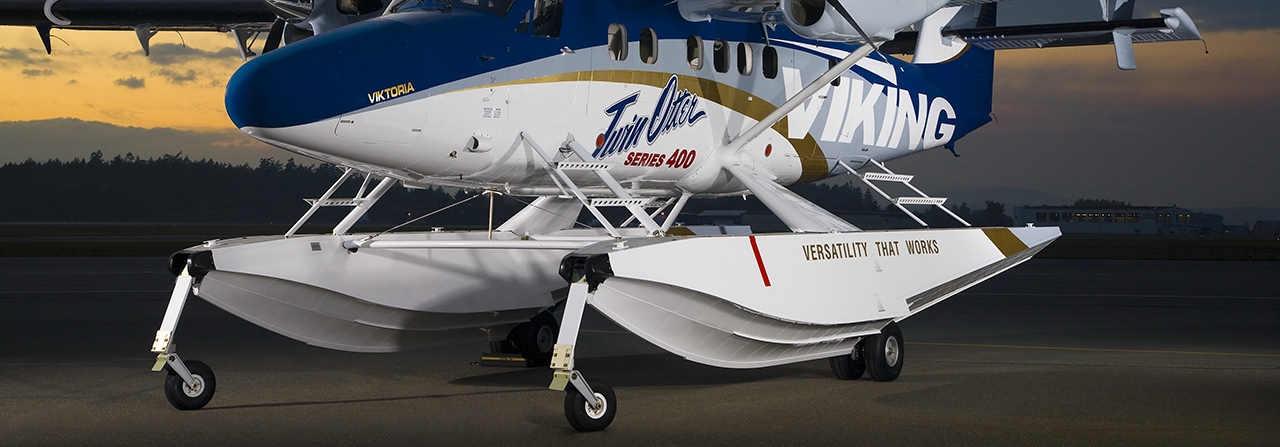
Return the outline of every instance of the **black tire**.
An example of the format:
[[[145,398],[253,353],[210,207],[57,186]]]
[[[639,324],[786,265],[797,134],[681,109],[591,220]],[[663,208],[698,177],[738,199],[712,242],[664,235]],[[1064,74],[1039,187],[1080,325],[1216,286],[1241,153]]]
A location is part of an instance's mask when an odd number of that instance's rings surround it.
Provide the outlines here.
[[[597,398],[603,400],[604,408],[599,412],[592,411],[588,408],[586,399],[571,384],[566,388],[565,409],[565,415],[569,423],[574,429],[584,432],[603,430],[609,426],[615,417],[617,408],[615,395],[613,389],[604,381],[597,379],[588,379],[587,382]]]
[[[165,395],[171,405],[180,410],[196,410],[204,407],[210,402],[216,390],[216,380],[212,371],[207,365],[199,361],[192,360],[183,362],[196,381],[196,386],[192,388],[187,386],[179,375],[170,368],[166,367],[168,374],[165,381]]]
[[[865,357],[867,365],[867,372],[871,379],[880,382],[887,382],[895,380],[901,373],[905,357],[904,344],[902,334],[896,323],[890,323],[877,335],[865,338],[863,344]]]
[[[866,364],[865,357],[862,351],[863,343],[859,343],[852,349],[851,353],[829,358],[829,362],[831,369],[837,378],[841,380],[856,380],[861,378],[866,370]]]
[[[547,312],[543,312],[532,318],[528,324],[522,324],[511,332],[517,336],[512,340],[521,355],[527,360],[530,367],[546,366],[550,364],[558,334],[558,324],[554,316]]]

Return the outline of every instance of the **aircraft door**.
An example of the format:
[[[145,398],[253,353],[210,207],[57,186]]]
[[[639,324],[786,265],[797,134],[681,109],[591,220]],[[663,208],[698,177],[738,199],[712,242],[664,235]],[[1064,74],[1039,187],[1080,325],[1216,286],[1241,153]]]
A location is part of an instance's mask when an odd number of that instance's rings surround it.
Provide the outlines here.
[[[566,118],[582,118],[586,116],[588,96],[588,82],[591,70],[591,61],[587,55],[562,54],[512,68],[510,74],[513,84],[510,89],[510,116],[513,121],[523,123],[538,123],[545,119],[539,126],[554,125],[562,125]]]
[[[341,116],[335,128],[335,134],[340,137],[374,143],[385,143],[401,145],[408,145],[414,143],[420,135],[426,120],[426,110],[411,103],[400,103],[371,108]]]

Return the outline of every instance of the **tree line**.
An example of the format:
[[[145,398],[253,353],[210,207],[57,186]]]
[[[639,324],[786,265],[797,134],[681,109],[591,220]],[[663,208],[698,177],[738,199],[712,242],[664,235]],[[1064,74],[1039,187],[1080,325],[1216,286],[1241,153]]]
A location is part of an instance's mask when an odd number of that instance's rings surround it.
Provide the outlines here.
[[[98,150],[85,159],[36,161],[0,165],[0,209],[4,209],[0,222],[142,222],[185,223],[292,223],[310,207],[302,199],[319,197],[343,172],[332,164],[300,164],[291,158],[282,162],[271,158],[260,159],[257,166],[219,162],[207,159],[193,160],[181,153],[154,158],[142,158],[129,154],[107,159]],[[396,187],[389,190],[369,212],[364,223],[394,225],[473,196],[479,191],[447,190],[439,188],[413,189]],[[900,213],[895,207],[882,205],[872,192],[849,184],[809,184],[792,187],[797,194],[834,213],[863,212]],[[424,225],[483,227],[489,211],[488,199],[473,200],[422,221]],[[683,211],[690,214],[712,209],[729,209],[765,213],[769,211],[753,196],[691,200]],[[987,201],[983,209],[972,209],[965,203],[951,209],[975,225],[1012,225],[1001,203]],[[495,222],[501,222],[522,208],[529,199],[501,197],[495,200]],[[320,210],[310,222],[331,223],[339,221],[349,208],[330,207]],[[934,226],[959,225],[935,207],[921,215]],[[352,178],[333,197],[353,197],[361,182]]]

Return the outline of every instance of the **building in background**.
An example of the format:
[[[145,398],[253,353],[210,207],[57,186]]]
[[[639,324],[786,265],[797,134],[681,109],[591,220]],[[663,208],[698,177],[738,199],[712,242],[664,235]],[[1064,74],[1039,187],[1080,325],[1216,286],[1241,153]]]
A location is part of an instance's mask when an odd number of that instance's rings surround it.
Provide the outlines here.
[[[1252,234],[1257,235],[1280,235],[1280,221],[1274,220],[1259,220],[1254,225],[1252,229]]]
[[[1077,206],[1028,206],[1020,209],[1014,219],[1020,224],[1033,224],[1037,226],[1057,226],[1066,234],[1217,234],[1247,232],[1248,226],[1225,226],[1221,215],[1207,213],[1198,213],[1188,209],[1175,206],[1105,206],[1099,207]]]

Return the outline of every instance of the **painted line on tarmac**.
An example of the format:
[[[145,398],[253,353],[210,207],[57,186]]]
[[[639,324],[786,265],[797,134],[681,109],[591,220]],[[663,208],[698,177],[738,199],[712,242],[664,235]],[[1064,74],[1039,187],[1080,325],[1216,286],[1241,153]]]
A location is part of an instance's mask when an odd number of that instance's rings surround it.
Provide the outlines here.
[[[1274,358],[1280,358],[1280,354],[1262,354],[1190,351],[1156,350],[1116,349],[1098,348],[1066,347],[1023,345],[980,344],[960,343],[917,342],[906,342],[907,345],[920,345],[929,346],[952,347],[996,348],[1011,349],[1048,350],[1094,352],[1138,353],[1151,354],[1207,355],[1215,356]],[[626,331],[581,329],[580,332],[589,333],[618,334],[632,334]]]
[[[1280,354],[1263,354],[1189,351],[1120,349],[1094,348],[1021,345],[981,344],[959,343],[919,342],[906,342],[907,345],[916,345],[950,347],[1000,348],[1009,349],[1048,350],[1094,352],[1138,353],[1151,354],[1207,355],[1214,356],[1249,357],[1270,358],[1280,358]],[[626,331],[602,330],[593,330],[581,329],[580,332],[589,333],[620,334],[631,334]]]
[[[951,347],[998,348],[1007,349],[1051,350],[1066,351],[1099,352],[1133,353],[1156,354],[1201,355],[1216,356],[1249,357],[1280,358],[1280,354],[1263,354],[1216,352],[1186,351],[1160,350],[1120,349],[1096,348],[1068,347],[1022,345],[978,344],[960,343],[916,342],[907,342],[906,345],[917,345]]]
[[[0,294],[34,294],[89,293],[138,293],[161,292],[171,292],[173,289],[138,289],[126,290],[116,289],[114,290],[45,290],[23,291],[0,291]]]
[[[1268,296],[1229,296],[1207,295],[1170,295],[1158,294],[1154,295],[1146,294],[1118,294],[1096,293],[1025,293],[1003,292],[963,292],[967,295],[972,296],[980,296],[984,295],[993,296],[1011,296],[1044,297],[1048,296],[1055,297],[1089,297],[1094,298],[1098,297],[1119,298],[1177,298],[1186,299],[1190,298],[1213,299],[1244,299],[1267,300],[1280,300],[1280,297]]]

